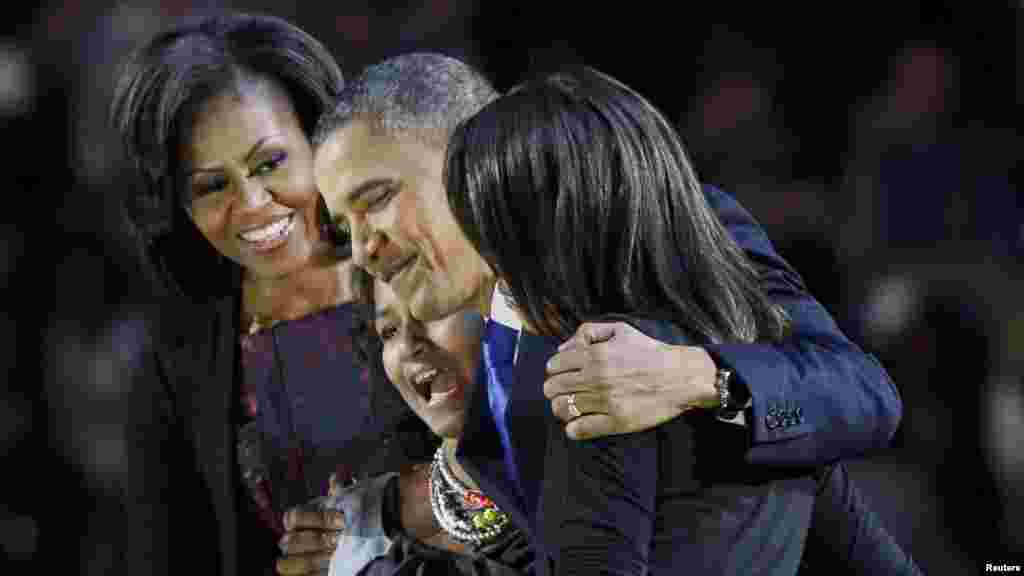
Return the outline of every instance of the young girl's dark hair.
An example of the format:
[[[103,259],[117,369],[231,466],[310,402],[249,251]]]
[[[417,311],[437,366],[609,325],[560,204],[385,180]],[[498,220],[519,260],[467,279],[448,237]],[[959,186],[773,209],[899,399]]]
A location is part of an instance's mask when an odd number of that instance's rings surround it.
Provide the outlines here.
[[[760,289],[756,270],[708,205],[679,137],[662,115],[640,95],[613,79],[590,68],[579,68],[526,82],[490,104],[457,128],[448,146],[445,177],[449,203],[464,233],[508,287],[512,298],[536,328],[546,335],[569,337],[581,323],[609,314],[644,315],[674,322],[699,343],[780,339],[786,316]]]

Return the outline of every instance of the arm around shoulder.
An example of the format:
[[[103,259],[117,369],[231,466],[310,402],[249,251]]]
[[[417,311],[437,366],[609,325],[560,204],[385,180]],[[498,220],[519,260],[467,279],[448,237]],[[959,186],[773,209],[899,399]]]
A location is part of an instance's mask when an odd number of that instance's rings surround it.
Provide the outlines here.
[[[790,319],[790,335],[779,344],[728,344],[706,347],[717,365],[733,370],[737,379],[750,393],[752,404],[748,421],[752,433],[750,450],[745,456],[750,463],[786,466],[815,466],[862,454],[888,445],[900,421],[902,403],[896,387],[883,367],[843,334],[830,314],[807,291],[798,273],[776,253],[766,234],[747,212],[727,194],[706,185],[706,196],[721,220],[760,271],[762,285],[769,297],[785,309]]]

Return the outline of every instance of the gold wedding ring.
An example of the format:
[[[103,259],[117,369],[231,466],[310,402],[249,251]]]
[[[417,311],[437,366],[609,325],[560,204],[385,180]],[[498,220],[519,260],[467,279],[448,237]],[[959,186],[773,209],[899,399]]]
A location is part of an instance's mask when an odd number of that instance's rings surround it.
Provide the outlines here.
[[[571,393],[568,397],[568,404],[570,415],[574,418],[578,418],[582,416],[582,414],[578,407],[576,403],[576,393]]]

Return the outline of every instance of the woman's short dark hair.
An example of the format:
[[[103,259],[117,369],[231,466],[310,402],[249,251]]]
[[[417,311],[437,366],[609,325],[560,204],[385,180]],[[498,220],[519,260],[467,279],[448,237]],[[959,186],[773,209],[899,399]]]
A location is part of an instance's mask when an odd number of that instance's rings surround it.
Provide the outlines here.
[[[264,15],[228,14],[203,18],[161,33],[131,55],[122,70],[111,108],[111,118],[125,145],[127,156],[138,170],[142,186],[126,203],[129,219],[161,281],[170,289],[194,292],[188,285],[192,279],[202,280],[202,286],[194,286],[201,294],[211,287],[211,276],[203,272],[206,263],[220,272],[235,266],[217,255],[184,213],[177,142],[200,104],[243,79],[269,78],[278,83],[289,97],[307,136],[311,136],[320,116],[331,109],[343,86],[341,70],[323,44],[283,19]]]
[[[710,209],[678,135],[660,113],[638,93],[606,75],[586,67],[542,76],[521,84],[457,128],[449,144],[445,172],[448,201],[462,229],[478,251],[508,285],[510,295],[532,323],[547,335],[567,337],[582,323],[612,313],[640,315],[673,321],[700,343],[782,338],[785,319],[782,309],[772,304],[760,287],[756,270]]]

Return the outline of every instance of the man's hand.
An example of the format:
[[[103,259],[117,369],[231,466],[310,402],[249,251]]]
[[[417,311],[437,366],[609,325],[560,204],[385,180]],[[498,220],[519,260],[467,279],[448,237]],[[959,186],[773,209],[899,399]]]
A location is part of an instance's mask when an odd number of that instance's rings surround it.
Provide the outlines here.
[[[284,514],[284,525],[286,533],[279,542],[283,555],[277,562],[277,572],[283,576],[304,575],[327,575],[331,558],[345,527],[344,516],[340,511],[322,509],[319,500],[290,509]],[[332,493],[335,489],[335,485],[332,477]]]
[[[564,343],[548,363],[544,394],[551,401],[554,414],[566,424],[566,433],[572,439],[585,439],[646,430],[670,420],[690,408],[716,406],[717,398],[714,382],[717,368],[707,351],[699,347],[667,345],[647,336],[626,323],[584,323],[572,338]]]

